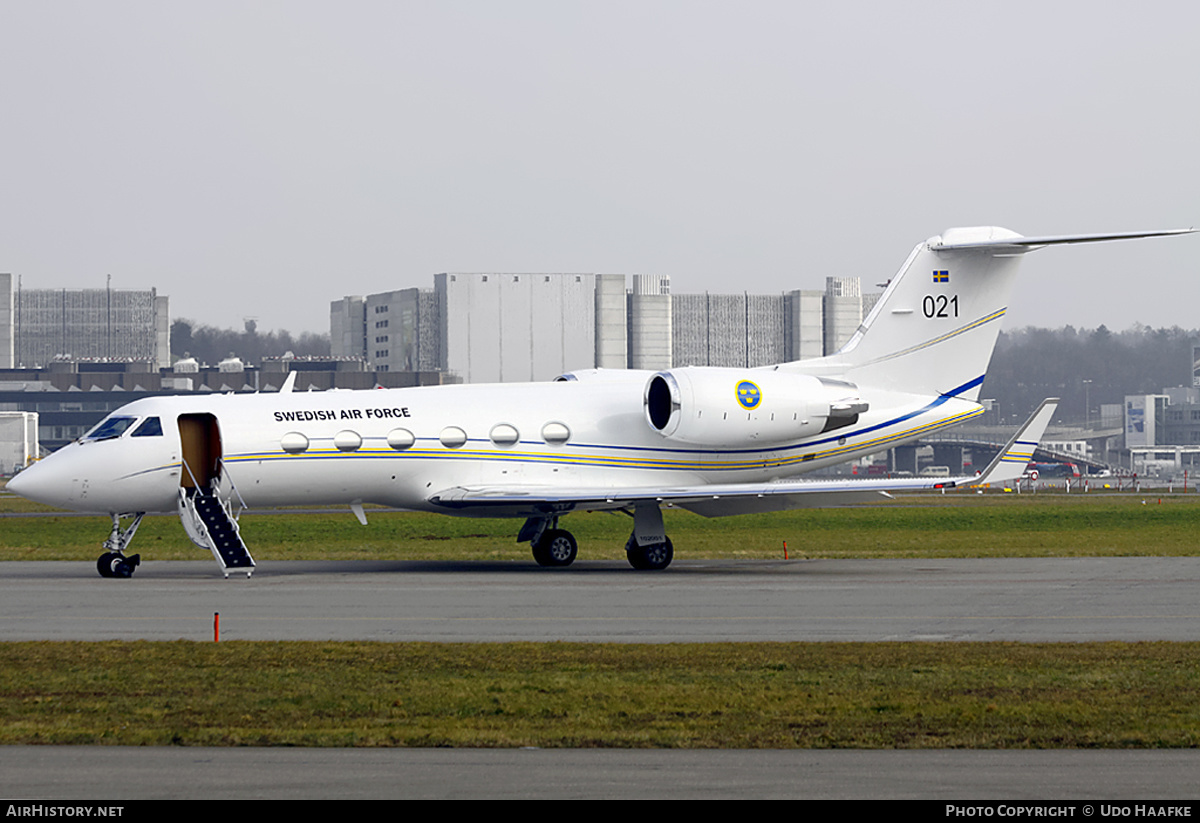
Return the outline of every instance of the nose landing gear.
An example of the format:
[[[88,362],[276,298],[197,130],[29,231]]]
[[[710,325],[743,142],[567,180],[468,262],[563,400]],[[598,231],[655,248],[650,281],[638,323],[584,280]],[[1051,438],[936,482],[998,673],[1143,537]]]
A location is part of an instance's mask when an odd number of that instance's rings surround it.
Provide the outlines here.
[[[140,555],[125,556],[124,551],[130,543],[145,513],[112,513],[112,529],[109,537],[102,546],[107,551],[97,559],[97,570],[103,578],[129,578],[140,563]],[[125,529],[120,528],[122,517],[133,517],[132,521]]]

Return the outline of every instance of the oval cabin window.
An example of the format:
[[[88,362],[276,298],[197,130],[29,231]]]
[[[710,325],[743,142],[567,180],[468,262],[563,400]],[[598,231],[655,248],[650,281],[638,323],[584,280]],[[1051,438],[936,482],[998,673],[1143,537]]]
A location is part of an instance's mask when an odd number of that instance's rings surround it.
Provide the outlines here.
[[[493,427],[490,433],[490,438],[495,444],[505,446],[515,444],[519,439],[519,431],[513,426],[505,423],[501,423]]]
[[[356,432],[349,430],[343,430],[335,435],[334,440],[334,444],[337,449],[341,451],[353,451],[359,449],[362,444],[362,437]]]
[[[415,438],[412,432],[403,428],[398,428],[390,431],[387,436],[387,442],[390,448],[400,450],[409,448],[415,444]]]
[[[542,432],[543,439],[548,443],[560,444],[566,442],[570,436],[570,430],[566,425],[560,422],[555,421],[546,423],[543,427]]]
[[[467,436],[464,430],[458,427],[450,426],[442,430],[439,438],[441,443],[448,448],[456,448],[464,445],[467,441]]]
[[[309,439],[304,435],[297,432],[289,432],[282,437],[280,446],[286,453],[293,454],[301,453],[307,450],[309,446]]]

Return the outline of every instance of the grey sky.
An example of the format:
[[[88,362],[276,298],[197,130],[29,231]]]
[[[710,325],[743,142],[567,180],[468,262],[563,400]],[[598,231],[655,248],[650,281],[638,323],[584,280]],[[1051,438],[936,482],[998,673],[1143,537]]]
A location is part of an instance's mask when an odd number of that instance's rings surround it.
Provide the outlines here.
[[[67,287],[154,287],[171,296],[172,314],[226,327],[254,315],[262,327],[328,332],[328,302],[339,297],[430,284],[438,271],[571,271],[669,274],[676,292],[822,288],[826,274],[862,276],[867,287],[890,278],[915,243],[952,225],[998,224],[1029,235],[1200,226],[1200,4],[1181,2],[826,3],[669,1],[313,2],[37,2],[0,0],[0,270],[20,274],[26,288]],[[1200,236],[1042,250],[1029,259],[1006,325],[1200,325]]]

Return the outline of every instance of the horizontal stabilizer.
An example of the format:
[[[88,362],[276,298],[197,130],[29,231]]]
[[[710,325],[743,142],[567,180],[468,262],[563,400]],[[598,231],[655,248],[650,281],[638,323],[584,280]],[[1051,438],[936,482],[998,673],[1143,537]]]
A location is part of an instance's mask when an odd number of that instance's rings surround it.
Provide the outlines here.
[[[1034,250],[1047,246],[1177,235],[1192,233],[1197,231],[1193,228],[1182,229],[1111,233],[1026,237],[1016,236],[982,240],[968,240],[956,243],[949,231],[950,240],[931,245],[933,251],[972,250],[988,250],[1022,252]]]

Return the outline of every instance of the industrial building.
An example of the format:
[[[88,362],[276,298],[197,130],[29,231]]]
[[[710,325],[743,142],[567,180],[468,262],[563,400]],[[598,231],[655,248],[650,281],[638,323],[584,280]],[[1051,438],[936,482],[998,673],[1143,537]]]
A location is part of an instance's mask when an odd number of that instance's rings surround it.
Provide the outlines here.
[[[446,273],[435,275],[433,289],[412,288],[366,296],[348,296],[331,303],[331,343],[334,356],[361,357],[376,369],[440,370],[469,383],[549,380],[566,371],[591,368],[665,369],[674,366],[754,367],[830,354],[849,339],[879,295],[862,296],[857,278],[827,278],[826,291],[793,291],[777,295],[725,294],[671,294],[670,277],[655,275],[528,273]]]
[[[15,288],[12,274],[2,273],[0,277],[0,368],[37,368],[46,366],[57,359],[80,360],[144,361],[160,368],[169,367],[171,362],[169,343],[170,325],[168,297],[158,295],[156,290],[92,289],[33,289]]]
[[[1143,473],[1177,474],[1186,470],[1194,472],[1200,465],[1200,388],[1194,387],[1165,388],[1161,394],[1126,395],[1124,407],[1125,446],[1131,454],[1132,468]]]

